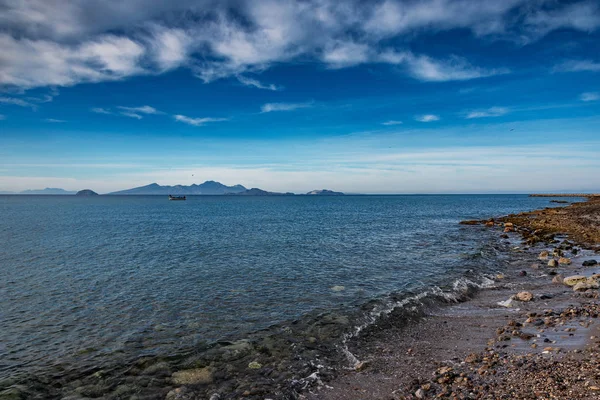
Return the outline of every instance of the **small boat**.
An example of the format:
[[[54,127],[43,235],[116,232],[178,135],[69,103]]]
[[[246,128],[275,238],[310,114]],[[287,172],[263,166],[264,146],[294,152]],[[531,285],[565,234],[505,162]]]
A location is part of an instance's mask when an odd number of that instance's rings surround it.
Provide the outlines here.
[[[169,200],[186,200],[186,196],[185,195],[181,196],[177,196],[169,195]]]

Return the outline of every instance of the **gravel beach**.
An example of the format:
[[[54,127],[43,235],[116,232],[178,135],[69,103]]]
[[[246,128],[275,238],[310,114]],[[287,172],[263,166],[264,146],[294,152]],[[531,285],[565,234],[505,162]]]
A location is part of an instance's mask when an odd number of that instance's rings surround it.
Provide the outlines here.
[[[305,396],[310,399],[420,399],[439,398],[464,399],[600,399],[600,334],[597,321],[600,310],[597,287],[600,234],[600,198],[592,197],[586,202],[573,204],[562,208],[539,210],[486,221],[464,221],[471,229],[496,229],[502,241],[518,240],[512,250],[521,257],[498,275],[491,290],[479,291],[471,301],[437,309],[423,317],[420,323],[407,326],[391,317],[373,326],[350,344],[348,349],[361,361],[360,368],[351,369]],[[568,286],[570,275],[584,282],[579,286]]]

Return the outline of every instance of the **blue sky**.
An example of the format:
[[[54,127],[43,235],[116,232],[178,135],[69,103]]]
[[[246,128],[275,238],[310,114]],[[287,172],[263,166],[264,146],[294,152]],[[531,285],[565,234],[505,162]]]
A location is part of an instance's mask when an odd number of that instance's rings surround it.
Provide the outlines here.
[[[600,51],[600,4],[595,1],[486,1],[464,0],[384,1],[200,1],[182,0],[56,1],[34,0],[24,2],[0,1],[0,192],[55,186],[73,190],[91,188],[102,193],[151,183],[188,184],[212,180],[278,191],[304,192],[318,188],[367,193],[468,193],[552,191],[600,191]]]

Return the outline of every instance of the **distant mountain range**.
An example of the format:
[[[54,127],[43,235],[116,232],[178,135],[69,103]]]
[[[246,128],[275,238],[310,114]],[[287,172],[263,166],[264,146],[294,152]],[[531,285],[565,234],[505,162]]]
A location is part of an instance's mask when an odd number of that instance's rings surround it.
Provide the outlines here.
[[[41,189],[27,190],[19,192],[0,191],[0,194],[14,194],[35,195],[72,195],[76,194],[76,191],[69,191],[59,188],[44,188],[46,189]]]
[[[228,186],[216,181],[207,181],[201,184],[166,186],[162,186],[156,183],[130,189],[108,193],[108,195],[214,195],[229,195],[252,196],[289,196],[295,193],[287,193],[271,192],[256,188],[248,189],[241,185]],[[27,190],[19,193],[11,192],[0,192],[0,194],[55,195],[95,195],[96,193],[88,189],[79,192],[66,190],[58,188],[47,188],[39,190]],[[337,192],[325,189],[307,192],[306,195],[329,196],[345,195],[341,192]]]
[[[162,186],[156,183],[153,183],[145,186],[109,193],[111,195],[196,195],[220,195],[240,193],[248,190],[242,185],[227,186],[215,181],[207,181],[199,185],[195,184],[188,186],[181,185],[169,186]]]

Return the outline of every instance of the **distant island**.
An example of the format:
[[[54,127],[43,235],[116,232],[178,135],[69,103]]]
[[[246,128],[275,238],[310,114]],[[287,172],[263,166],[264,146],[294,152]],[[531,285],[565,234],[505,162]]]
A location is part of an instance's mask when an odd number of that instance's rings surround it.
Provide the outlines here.
[[[170,195],[180,196],[191,195],[228,195],[251,196],[293,196],[296,194],[289,192],[284,193],[267,191],[259,188],[254,188],[248,189],[239,183],[230,187],[219,182],[210,180],[201,184],[165,186],[154,183],[147,185],[108,193],[108,195],[161,195],[165,196]],[[47,188],[35,190],[26,190],[18,193],[14,192],[0,192],[0,194],[48,195],[66,195],[89,196],[97,196],[99,194],[90,189],[86,189],[78,191],[69,191],[59,188]],[[340,196],[345,193],[325,189],[318,189],[299,195],[318,196]]]
[[[69,191],[59,188],[46,188],[44,189],[26,190],[19,193],[19,194],[30,195],[72,195],[76,194],[76,191]]]
[[[98,193],[95,192],[89,189],[83,189],[85,190],[78,191],[76,194],[76,196],[98,196]]]
[[[156,183],[153,183],[148,185],[125,190],[109,193],[109,195],[178,195],[221,195],[245,192],[247,189],[241,185],[227,186],[219,182],[213,181],[207,181],[201,184],[193,184],[189,186],[180,185],[170,186],[162,186]]]
[[[165,186],[154,183],[144,186],[109,193],[109,195],[204,195],[229,195],[252,196],[292,196],[296,194],[290,192],[284,193],[267,191],[259,188],[254,188],[248,189],[240,184],[229,186],[212,180],[201,184]],[[330,196],[337,195],[345,195],[341,192],[337,192],[325,189],[316,190],[306,193],[306,195]]]
[[[336,192],[331,190],[323,189],[319,190],[314,190],[310,192],[307,193],[307,195],[329,196],[337,196],[344,195],[344,193],[340,192]]]
[[[267,191],[257,188],[252,188],[242,192],[236,193],[232,193],[232,195],[249,196],[281,196],[294,195],[294,193],[286,192],[288,193],[271,192]]]

